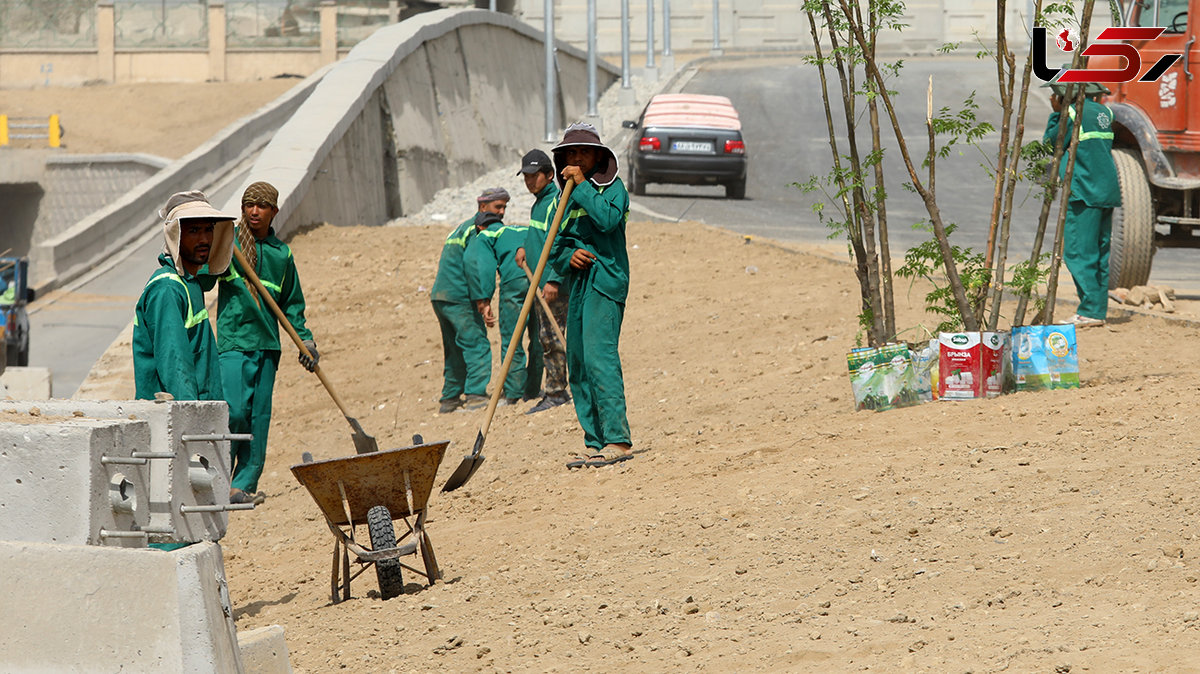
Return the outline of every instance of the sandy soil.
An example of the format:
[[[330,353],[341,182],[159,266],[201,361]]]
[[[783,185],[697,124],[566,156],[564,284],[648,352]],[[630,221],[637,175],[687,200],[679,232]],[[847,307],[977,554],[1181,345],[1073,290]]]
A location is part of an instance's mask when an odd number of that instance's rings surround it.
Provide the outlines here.
[[[432,497],[428,527],[445,579],[429,588],[408,572],[405,596],[380,601],[373,569],[354,581],[352,601],[330,604],[331,537],[311,496],[288,472],[306,450],[321,459],[352,455],[349,427],[318,382],[299,367],[289,345],[279,374],[267,469],[260,486],[270,498],[253,513],[234,513],[222,546],[238,630],[282,624],[296,672],[539,671],[1200,671],[1198,569],[1195,415],[1200,344],[1193,326],[1140,314],[1078,336],[1083,388],[871,413],[853,413],[844,355],[855,339],[855,284],[850,267],[829,258],[691,223],[668,225],[632,222],[628,229],[633,278],[621,345],[637,458],[614,467],[568,471],[563,464],[583,443],[570,406],[527,417],[523,408],[499,408],[484,445],[485,464],[463,489]],[[439,488],[471,446],[484,416],[478,412],[437,415],[442,349],[427,294],[447,225],[375,228],[322,226],[292,238],[324,370],[351,411],[384,448],[404,446],[413,433],[452,442],[436,483]],[[118,389],[130,381],[117,346],[100,376]],[[921,317],[910,308],[900,323],[914,326]]]

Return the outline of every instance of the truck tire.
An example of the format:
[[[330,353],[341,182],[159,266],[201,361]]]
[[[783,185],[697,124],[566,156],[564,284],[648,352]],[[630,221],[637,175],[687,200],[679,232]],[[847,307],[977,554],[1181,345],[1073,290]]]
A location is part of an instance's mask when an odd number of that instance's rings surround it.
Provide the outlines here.
[[[1113,209],[1109,267],[1109,289],[1130,288],[1136,285],[1144,285],[1148,281],[1155,249],[1154,211],[1148,179],[1139,153],[1135,150],[1124,148],[1114,148],[1112,154],[1118,174],[1123,206]]]
[[[376,551],[388,549],[396,547],[395,532],[389,510],[384,506],[380,505],[371,508],[368,512],[367,519],[372,548]],[[381,598],[385,600],[398,596],[403,593],[402,566],[399,559],[377,560],[375,566],[380,589]]]
[[[646,192],[646,187],[644,182],[638,174],[634,162],[630,162],[628,175],[629,185],[629,189],[635,196],[645,196]]]
[[[20,353],[19,346],[15,344],[6,344],[6,365],[15,367],[18,366],[20,358]]]

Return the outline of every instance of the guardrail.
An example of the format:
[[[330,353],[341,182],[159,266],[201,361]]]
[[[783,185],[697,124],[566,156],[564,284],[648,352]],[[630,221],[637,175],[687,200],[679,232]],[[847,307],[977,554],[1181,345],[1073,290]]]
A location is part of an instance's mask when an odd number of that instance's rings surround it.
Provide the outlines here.
[[[29,139],[33,140],[46,139],[50,148],[60,148],[63,130],[58,114],[49,115],[46,121],[39,121],[44,118],[34,117],[10,117],[6,115],[0,114],[0,147],[8,146],[13,139]],[[28,131],[41,130],[35,134]],[[12,133],[14,129],[20,130],[16,133]]]

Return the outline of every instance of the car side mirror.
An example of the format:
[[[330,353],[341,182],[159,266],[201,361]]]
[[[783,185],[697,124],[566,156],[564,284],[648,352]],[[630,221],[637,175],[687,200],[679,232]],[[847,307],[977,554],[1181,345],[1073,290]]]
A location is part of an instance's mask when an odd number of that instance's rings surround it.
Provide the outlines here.
[[[626,120],[621,123],[623,128],[633,129],[637,129],[637,122],[630,120]]]
[[[34,288],[26,288],[26,302],[30,303],[34,302],[36,294]]]

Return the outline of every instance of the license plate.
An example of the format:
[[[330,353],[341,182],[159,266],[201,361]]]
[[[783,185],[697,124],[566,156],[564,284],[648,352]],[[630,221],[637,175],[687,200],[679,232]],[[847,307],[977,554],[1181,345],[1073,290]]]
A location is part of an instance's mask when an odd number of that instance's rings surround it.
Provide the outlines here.
[[[695,153],[713,153],[713,144],[710,142],[686,141],[674,141],[672,144],[672,151],[676,152]]]

